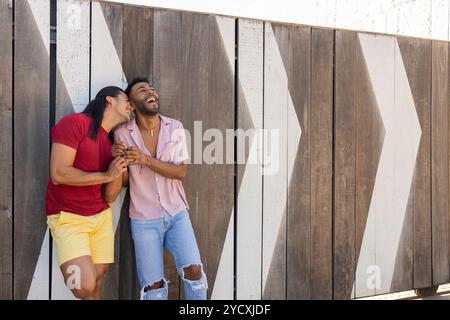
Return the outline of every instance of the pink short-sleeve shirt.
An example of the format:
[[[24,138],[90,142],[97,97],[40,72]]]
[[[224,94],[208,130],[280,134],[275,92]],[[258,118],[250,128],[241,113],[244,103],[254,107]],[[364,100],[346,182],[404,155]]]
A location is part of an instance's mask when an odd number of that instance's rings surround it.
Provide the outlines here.
[[[129,165],[129,175],[130,195],[131,201],[129,214],[131,219],[136,220],[152,220],[164,217],[166,212],[173,216],[177,213],[185,209],[189,208],[183,186],[180,180],[167,178],[155,172],[146,166],[136,165]],[[162,161],[176,164],[180,164],[189,158],[187,147],[185,134],[182,123],[179,121],[160,115],[160,128],[156,153],[156,158]],[[146,154],[144,155],[151,156],[144,143],[135,119],[134,119],[115,130],[115,141],[123,141],[127,147],[135,146]]]

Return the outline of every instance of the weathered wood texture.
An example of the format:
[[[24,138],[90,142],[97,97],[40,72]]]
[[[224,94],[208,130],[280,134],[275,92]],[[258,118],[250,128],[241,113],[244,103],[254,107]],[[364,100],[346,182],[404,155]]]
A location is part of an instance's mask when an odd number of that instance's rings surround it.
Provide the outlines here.
[[[0,300],[13,299],[13,223],[12,174],[13,162],[12,143],[13,139],[12,124],[12,98],[13,68],[12,63],[13,59],[12,54],[12,2],[8,0],[2,0],[0,3],[0,41],[2,44],[0,47],[0,55],[2,58],[0,62],[0,128],[1,132],[0,137],[1,152],[0,157],[0,173],[2,178],[0,184],[0,290]]]
[[[102,87],[112,84],[123,88],[135,77],[147,77],[160,93],[161,114],[180,120],[187,129],[191,164],[184,183],[190,207],[190,214],[209,284],[208,298],[221,299],[346,299],[441,284],[450,281],[449,188],[450,171],[449,112],[449,42],[333,30],[83,0],[57,1],[56,86],[50,90],[50,6],[47,0],[0,0],[0,121],[1,125],[0,264],[0,299],[49,299],[61,299],[72,297],[62,283],[54,254],[51,266],[44,203],[49,164],[49,128],[52,114],[58,120],[65,114],[80,112]],[[116,232],[116,264],[111,266],[105,286],[105,297],[111,299],[139,299],[139,288],[128,216],[129,196],[124,192],[114,205]],[[170,280],[169,299],[184,299],[183,285],[172,257],[165,253],[165,276]],[[56,100],[55,110],[50,110],[50,97]]]

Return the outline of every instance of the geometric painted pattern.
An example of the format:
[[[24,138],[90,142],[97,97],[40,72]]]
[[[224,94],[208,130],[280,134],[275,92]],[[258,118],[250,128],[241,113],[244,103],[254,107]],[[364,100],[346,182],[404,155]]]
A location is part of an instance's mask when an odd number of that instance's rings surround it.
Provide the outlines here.
[[[298,26],[181,12],[75,0],[62,0],[57,4],[56,99],[56,122],[65,114],[81,111],[92,96],[104,85],[125,86],[130,77],[147,75],[161,92],[162,113],[180,119],[193,137],[195,121],[202,120],[203,128],[275,130],[277,136],[250,136],[247,151],[239,141],[231,156],[237,158],[244,156],[246,163],[231,165],[192,165],[185,184],[193,223],[210,287],[209,294],[211,299],[314,299],[319,297],[346,299],[441,283],[448,280],[450,221],[448,217],[449,176],[448,171],[448,43]],[[20,180],[15,187],[15,244],[21,248],[27,245],[25,233],[30,233],[30,253],[15,252],[15,297],[37,299],[73,299],[64,284],[50,243],[48,230],[41,232],[42,221],[16,211],[30,208],[29,194],[41,190],[33,186],[25,190],[23,207],[21,191],[24,185]],[[16,0],[16,17],[27,17],[30,21],[16,24],[16,77],[23,78],[27,59],[50,58],[49,7],[39,0]],[[127,206],[124,191],[113,206],[118,263],[111,268],[107,285],[112,298],[131,298],[136,289],[131,276],[120,282],[124,270],[133,270],[131,244],[120,238],[127,232],[123,219]],[[21,112],[25,101],[16,93],[15,118],[47,125],[47,110],[45,116]],[[170,259],[166,265],[166,272],[171,281],[171,299],[181,298],[184,290]],[[23,26],[29,26],[37,55],[26,56]],[[18,143],[32,136],[26,131],[27,137],[16,137],[15,153],[27,160]],[[14,167],[28,175],[32,162],[25,161]],[[35,265],[28,272],[19,264],[36,258]],[[36,74],[47,71],[35,65],[29,66]],[[278,161],[274,172],[267,171],[274,158]],[[41,106],[30,103],[30,111]],[[34,135],[32,141],[40,141],[40,136]],[[23,230],[16,229],[25,221]],[[47,101],[44,93],[39,101]],[[134,27],[142,32],[133,34]]]
[[[389,292],[393,277],[395,263],[412,183],[418,149],[422,132],[419,123],[414,102],[399,47],[395,38],[362,34],[358,34],[359,39],[383,123],[385,134],[374,187],[356,270],[356,295],[361,296]]]

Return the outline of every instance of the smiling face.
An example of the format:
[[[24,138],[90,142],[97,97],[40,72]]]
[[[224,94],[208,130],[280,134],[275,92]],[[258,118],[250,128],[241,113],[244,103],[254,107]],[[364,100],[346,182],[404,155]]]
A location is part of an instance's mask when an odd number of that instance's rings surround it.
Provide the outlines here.
[[[152,116],[156,115],[159,111],[159,96],[154,87],[149,84],[145,82],[137,82],[131,89],[129,95],[131,104],[137,109],[137,111],[144,115]]]
[[[134,109],[131,105],[127,96],[125,93],[120,93],[115,97],[109,97],[108,95],[107,99],[111,104],[113,109],[118,116],[122,119],[127,122],[130,121],[131,117],[131,113]]]

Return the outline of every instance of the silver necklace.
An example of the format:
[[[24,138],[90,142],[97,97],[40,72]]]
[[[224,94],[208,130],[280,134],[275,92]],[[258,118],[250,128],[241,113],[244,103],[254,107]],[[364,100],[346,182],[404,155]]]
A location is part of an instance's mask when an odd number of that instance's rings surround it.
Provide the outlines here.
[[[154,135],[153,130],[156,128],[151,128],[150,131],[150,136],[153,137]],[[145,132],[148,130],[144,130]]]
[[[150,136],[153,137],[154,135],[153,130],[157,128],[155,126],[154,128],[150,128]],[[140,129],[140,130],[144,130],[146,132],[148,131],[144,129]]]

